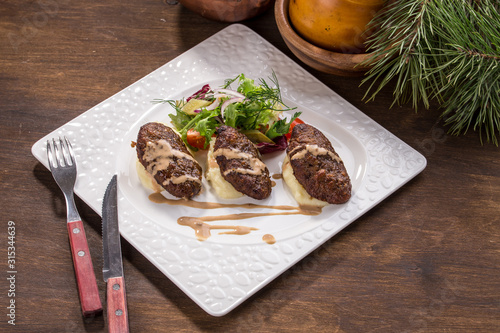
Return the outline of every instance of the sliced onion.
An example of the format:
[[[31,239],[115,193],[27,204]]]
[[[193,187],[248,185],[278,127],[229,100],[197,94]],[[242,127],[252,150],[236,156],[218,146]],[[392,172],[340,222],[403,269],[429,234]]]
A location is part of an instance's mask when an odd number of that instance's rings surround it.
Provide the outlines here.
[[[234,90],[228,89],[217,89],[213,91],[216,93],[220,93],[229,95],[241,98],[245,98],[245,95]]]
[[[232,97],[241,97],[239,96],[235,96],[233,95],[220,92],[213,92],[215,93],[205,95],[205,99],[215,98]]]
[[[211,104],[205,107],[206,110],[213,110],[219,106],[221,102],[220,98],[216,98]]]
[[[230,104],[238,102],[242,102],[245,98],[245,96],[239,92],[228,89],[219,89],[215,90],[213,95],[206,95],[207,98],[215,98],[214,102],[213,102],[204,109],[209,110],[213,110],[219,106],[221,102],[221,98],[231,97],[224,102],[221,107],[221,115],[223,116],[225,108]]]
[[[222,93],[216,93],[211,97],[215,98],[219,98],[232,97],[232,95],[230,95]]]
[[[224,102],[221,107],[221,115],[224,119],[224,111],[228,105],[239,102],[242,102],[244,99],[244,97],[234,97],[225,101]]]

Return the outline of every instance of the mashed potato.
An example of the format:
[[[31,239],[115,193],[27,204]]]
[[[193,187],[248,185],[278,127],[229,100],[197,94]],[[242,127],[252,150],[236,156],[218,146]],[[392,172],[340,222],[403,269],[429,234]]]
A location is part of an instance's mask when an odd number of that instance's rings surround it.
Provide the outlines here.
[[[140,162],[137,158],[136,160],[136,166],[137,174],[141,183],[145,188],[150,189],[156,192],[160,192],[164,190],[157,182],[154,178],[145,168]]]
[[[298,204],[302,206],[308,206],[323,207],[329,204],[328,203],[314,198],[307,193],[305,189],[298,181],[294,175],[293,170],[288,156],[287,154],[283,162],[282,173],[283,179],[287,185],[291,193],[294,197]]]
[[[215,141],[215,137],[210,141],[210,146],[207,155],[207,167],[206,176],[207,180],[211,183],[212,187],[215,191],[218,196],[224,199],[235,199],[243,196],[243,194],[235,189],[232,185],[223,178],[216,160],[213,155]]]

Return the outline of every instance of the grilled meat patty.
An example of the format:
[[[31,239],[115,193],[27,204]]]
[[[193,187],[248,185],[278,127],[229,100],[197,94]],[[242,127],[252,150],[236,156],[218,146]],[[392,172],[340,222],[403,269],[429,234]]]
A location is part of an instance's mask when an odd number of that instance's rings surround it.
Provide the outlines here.
[[[335,151],[330,142],[321,131],[310,125],[306,124],[298,124],[293,128],[287,151],[294,174],[299,183],[303,186],[308,194],[317,199],[333,204],[338,204],[347,202],[351,195],[351,182],[349,176],[341,159]]]
[[[163,124],[154,122],[150,122],[142,126],[139,131],[137,140],[136,149],[139,161],[146,169],[164,189],[174,196],[181,198],[190,198],[198,194],[201,189],[202,171],[201,167],[188,150],[179,135],[171,128]]]
[[[231,127],[225,126],[220,126],[217,131],[218,134],[214,146],[214,155],[223,177],[227,181],[238,191],[254,199],[264,199],[270,196],[272,185],[268,170],[265,164],[261,161],[258,150],[252,142],[243,134]]]

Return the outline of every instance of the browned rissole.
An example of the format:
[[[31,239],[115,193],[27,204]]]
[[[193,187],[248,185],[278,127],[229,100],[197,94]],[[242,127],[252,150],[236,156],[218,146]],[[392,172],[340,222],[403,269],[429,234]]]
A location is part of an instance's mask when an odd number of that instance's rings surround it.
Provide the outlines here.
[[[330,142],[320,130],[308,124],[298,124],[293,129],[287,151],[294,174],[299,183],[304,187],[308,194],[317,199],[333,204],[338,204],[347,202],[351,196],[351,182],[343,162],[335,151]],[[308,152],[304,152],[307,148]]]
[[[261,160],[257,149],[253,143],[243,134],[231,127],[225,126],[220,126],[217,131],[218,135],[214,147],[214,155],[218,164],[224,179],[230,183],[238,191],[254,199],[264,199],[270,196],[272,185],[268,170]],[[250,158],[243,158],[242,154]],[[241,158],[233,158],[239,156]],[[254,170],[252,171],[244,171],[246,170]]]
[[[139,130],[136,147],[138,158],[141,164],[149,171],[153,170],[153,176],[158,183],[171,194],[180,198],[190,198],[198,194],[201,190],[202,168],[194,159],[177,133],[167,126],[163,124],[154,122],[150,122],[142,126]],[[155,156],[154,150],[166,152],[163,156]],[[162,144],[162,140],[166,140],[167,144]],[[166,167],[165,169],[160,166]]]

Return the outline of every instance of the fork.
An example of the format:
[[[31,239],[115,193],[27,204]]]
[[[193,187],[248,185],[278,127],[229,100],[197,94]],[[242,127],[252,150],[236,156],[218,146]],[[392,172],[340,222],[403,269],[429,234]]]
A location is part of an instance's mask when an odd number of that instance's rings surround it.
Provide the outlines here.
[[[74,200],[74,185],[76,181],[77,169],[73,149],[68,139],[64,136],[64,140],[60,138],[47,141],[47,153],[49,165],[53,177],[63,193],[65,198],[67,211],[67,227],[69,236],[70,244],[82,311],[85,318],[102,313],[102,306],[99,294],[95,275],[82,221],[77,210]]]

